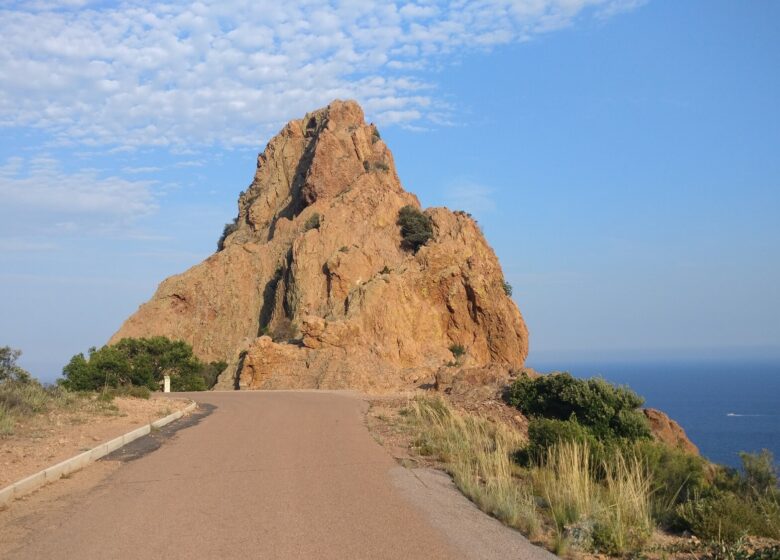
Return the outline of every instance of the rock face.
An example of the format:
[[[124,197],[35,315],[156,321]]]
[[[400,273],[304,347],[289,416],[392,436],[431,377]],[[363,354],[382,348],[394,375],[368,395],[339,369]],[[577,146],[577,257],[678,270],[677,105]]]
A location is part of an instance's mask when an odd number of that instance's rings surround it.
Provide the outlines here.
[[[435,207],[424,212],[432,221],[435,237],[415,253],[403,248],[398,219],[399,210],[407,204],[419,208],[418,198],[401,188],[391,153],[373,124],[366,124],[358,103],[335,101],[328,106],[287,124],[260,155],[253,183],[238,199],[238,216],[221,244],[221,250],[186,272],[163,281],[152,299],[127,320],[110,342],[126,337],[161,335],[190,342],[197,356],[205,360],[225,360],[231,364],[220,378],[219,386],[253,389],[295,387],[382,389],[432,382],[434,372],[454,359],[450,346],[461,345],[466,351],[458,363],[470,367],[521,368],[528,352],[528,332],[515,303],[505,294],[503,274],[497,259],[474,220],[466,214]]]
[[[698,455],[699,451],[696,445],[689,439],[681,426],[662,411],[656,409],[648,408],[642,410],[648,421],[653,436],[656,440],[669,446],[669,447],[676,448],[691,454]]]

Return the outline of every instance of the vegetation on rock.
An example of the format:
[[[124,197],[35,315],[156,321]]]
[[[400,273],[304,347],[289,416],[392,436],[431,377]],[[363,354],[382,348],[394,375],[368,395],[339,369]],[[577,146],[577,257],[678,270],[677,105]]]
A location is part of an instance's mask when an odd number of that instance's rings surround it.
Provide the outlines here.
[[[319,229],[321,221],[321,217],[319,213],[314,213],[309,217],[305,223],[304,228],[307,231],[313,229]]]
[[[433,238],[433,227],[430,218],[410,204],[400,209],[397,224],[401,226],[402,245],[416,253],[419,248]]]
[[[222,251],[224,248],[224,243],[227,237],[238,229],[238,218],[236,218],[231,222],[224,225],[223,231],[218,241],[217,246],[218,251]]]
[[[512,285],[508,282],[504,280],[503,285],[504,291],[507,296],[511,297],[513,293],[513,289]]]

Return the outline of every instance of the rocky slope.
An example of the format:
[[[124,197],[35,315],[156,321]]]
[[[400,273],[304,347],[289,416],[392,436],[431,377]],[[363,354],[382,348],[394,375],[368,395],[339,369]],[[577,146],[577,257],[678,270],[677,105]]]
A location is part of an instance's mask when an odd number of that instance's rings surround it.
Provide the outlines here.
[[[126,337],[161,335],[188,341],[202,360],[226,360],[230,365],[220,378],[220,387],[251,388],[352,388],[380,390],[433,382],[435,372],[456,360],[449,348],[460,344],[467,352],[457,361],[465,367],[508,370],[522,367],[528,348],[528,332],[517,307],[505,292],[503,275],[497,259],[474,220],[466,214],[437,207],[424,211],[433,223],[434,238],[415,253],[403,247],[398,221],[399,210],[408,204],[419,208],[418,198],[402,189],[391,154],[374,125],[365,123],[362,110],[356,102],[337,101],[286,125],[260,155],[253,183],[239,198],[237,216],[220,245],[221,250],[186,272],[163,281],[152,299],[127,320],[110,342]]]

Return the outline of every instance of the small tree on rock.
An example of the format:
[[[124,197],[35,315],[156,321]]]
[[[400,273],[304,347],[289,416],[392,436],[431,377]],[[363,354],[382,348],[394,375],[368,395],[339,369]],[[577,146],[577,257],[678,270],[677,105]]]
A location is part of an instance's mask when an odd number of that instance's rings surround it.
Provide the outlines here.
[[[410,249],[415,253],[422,246],[433,238],[433,227],[430,218],[413,206],[407,205],[400,209],[397,224],[401,226],[402,244],[405,248]]]

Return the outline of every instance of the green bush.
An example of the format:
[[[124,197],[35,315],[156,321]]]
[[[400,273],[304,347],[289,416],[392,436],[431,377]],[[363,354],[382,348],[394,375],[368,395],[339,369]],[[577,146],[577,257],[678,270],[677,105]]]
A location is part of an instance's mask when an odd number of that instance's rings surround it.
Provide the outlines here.
[[[450,351],[456,359],[457,359],[465,355],[466,351],[465,347],[460,344],[452,344],[449,348]]]
[[[4,382],[8,381],[15,382],[29,382],[32,378],[28,372],[16,364],[17,359],[21,356],[22,352],[19,350],[10,348],[9,346],[0,347],[0,382]]]
[[[744,452],[740,453],[744,475],[743,479],[744,491],[756,496],[771,495],[778,493],[778,471],[772,453],[768,450],[764,449],[759,453],[753,454]]]
[[[145,387],[150,390],[159,390],[164,376],[171,375],[172,387],[187,387],[187,390],[208,390],[216,379],[214,372],[221,363],[205,364],[193,355],[192,347],[183,341],[173,341],[163,337],[129,338],[120,340],[117,344],[103,347],[99,349],[91,348],[87,358],[82,354],[75,355],[63,369],[64,378],[58,381],[66,389],[76,391],[104,391],[109,388],[130,387]]]
[[[309,217],[305,223],[304,228],[307,231],[313,229],[319,229],[321,222],[321,217],[319,213],[314,213]]]
[[[171,377],[171,390],[176,392],[193,391],[204,391],[208,389],[204,378],[197,374],[188,374]]]
[[[638,409],[643,403],[643,399],[627,388],[614,386],[599,377],[586,380],[577,379],[566,372],[546,375],[533,379],[524,374],[510,386],[507,398],[509,403],[527,415],[562,420],[573,419],[589,429],[598,437],[603,439],[620,438],[631,440],[647,438],[651,435],[646,419]]]
[[[293,321],[286,317],[284,317],[275,321],[273,328],[268,327],[267,332],[274,342],[289,342],[293,340],[297,337],[298,333],[297,327]]]
[[[401,226],[402,246],[416,253],[419,248],[433,238],[433,226],[430,218],[414,207],[407,205],[400,209],[397,224]]]
[[[742,453],[742,471],[721,467],[717,470],[711,485],[696,493],[688,500],[678,505],[676,509],[677,519],[681,528],[689,530],[701,538],[720,542],[733,543],[745,535],[775,538],[780,538],[780,491],[777,486],[777,470],[770,452],[765,450],[758,454]]]
[[[511,297],[513,293],[513,289],[510,283],[506,281],[503,282],[503,287],[504,291],[507,296]]]
[[[777,531],[780,512],[769,503],[754,502],[732,492],[714,491],[705,495],[696,497],[679,505],[676,510],[680,520],[686,529],[703,539],[733,543],[745,535],[762,536],[773,538],[780,536]]]
[[[224,243],[227,237],[238,229],[238,217],[236,217],[233,222],[227,223],[225,225],[222,233],[218,241],[217,247],[219,252],[224,249]]]
[[[598,443],[588,429],[573,420],[561,420],[536,417],[531,419],[528,428],[528,446],[517,455],[521,463],[528,464],[532,462],[539,463],[543,461],[549,449],[561,443],[572,442],[589,444],[589,449],[593,450],[599,447]]]
[[[655,441],[643,440],[635,443],[633,449],[637,456],[646,466],[653,482],[653,510],[655,518],[663,525],[668,528],[681,528],[675,512],[676,506],[687,501],[700,493],[709,486],[706,469],[707,462],[699,456],[676,449]]]

